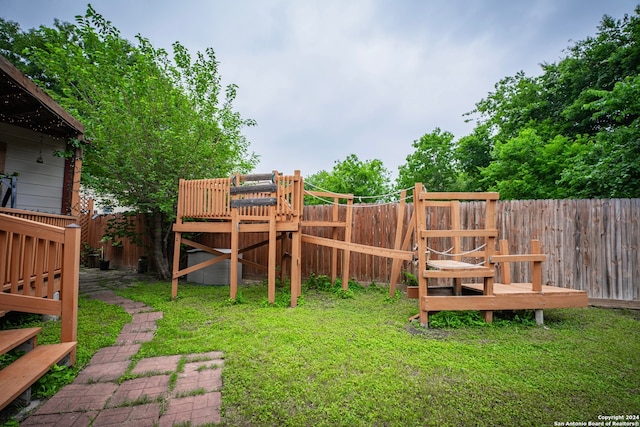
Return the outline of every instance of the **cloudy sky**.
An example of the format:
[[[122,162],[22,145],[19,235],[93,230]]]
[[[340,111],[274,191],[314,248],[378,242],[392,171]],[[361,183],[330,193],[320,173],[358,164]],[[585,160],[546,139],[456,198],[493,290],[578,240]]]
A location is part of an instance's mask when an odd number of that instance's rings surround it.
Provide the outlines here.
[[[236,108],[245,118],[255,119],[259,126],[245,130],[253,151],[262,158],[255,172],[278,170],[287,174],[300,169],[305,176],[331,167],[353,153],[363,160],[380,159],[393,177],[410,152],[412,142],[437,128],[451,132],[458,138],[470,133],[473,126],[462,117],[493,89],[496,82],[521,70],[530,76],[539,75],[542,62],[557,62],[571,43],[594,35],[604,13],[617,19],[634,12],[637,1],[624,0],[207,0],[92,0],[93,7],[132,41],[137,33],[149,39],[157,47],[169,48],[174,41],[179,41],[193,53],[209,47],[215,49],[223,82],[239,84]],[[87,0],[0,0],[0,17],[18,22],[24,30],[42,25],[52,26],[55,18],[71,22],[86,11]]]

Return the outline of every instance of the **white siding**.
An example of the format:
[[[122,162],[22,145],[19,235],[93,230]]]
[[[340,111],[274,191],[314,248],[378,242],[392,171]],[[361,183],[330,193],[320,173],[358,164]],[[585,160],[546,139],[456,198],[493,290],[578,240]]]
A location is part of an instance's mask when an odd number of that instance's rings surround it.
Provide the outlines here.
[[[17,204],[16,208],[47,213],[61,214],[64,174],[64,159],[53,155],[54,150],[63,149],[65,141],[57,140],[36,133],[11,126],[3,125],[0,129],[0,142],[6,143],[5,174],[10,175],[17,171]],[[43,161],[41,164],[36,161],[41,156]]]

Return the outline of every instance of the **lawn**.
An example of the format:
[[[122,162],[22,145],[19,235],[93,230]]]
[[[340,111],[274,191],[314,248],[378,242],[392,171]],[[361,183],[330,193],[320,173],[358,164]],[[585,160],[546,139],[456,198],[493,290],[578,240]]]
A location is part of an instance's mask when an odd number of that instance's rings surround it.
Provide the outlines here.
[[[439,313],[430,324],[459,326],[425,329],[407,320],[417,312],[417,302],[403,297],[390,299],[385,288],[376,285],[343,293],[321,288],[316,280],[307,284],[299,308],[286,308],[288,297],[280,288],[275,307],[266,303],[266,285],[243,285],[236,303],[228,300],[228,287],[181,284],[177,301],[170,301],[170,283],[141,283],[119,292],[124,297],[143,302],[164,313],[153,341],[144,344],[136,357],[204,352],[222,350],[226,358],[223,373],[223,424],[231,426],[373,426],[472,426],[553,425],[557,423],[599,421],[599,416],[640,414],[640,312],[594,308],[545,310],[545,327],[535,326],[530,313],[496,320],[493,326],[480,323],[478,314]]]

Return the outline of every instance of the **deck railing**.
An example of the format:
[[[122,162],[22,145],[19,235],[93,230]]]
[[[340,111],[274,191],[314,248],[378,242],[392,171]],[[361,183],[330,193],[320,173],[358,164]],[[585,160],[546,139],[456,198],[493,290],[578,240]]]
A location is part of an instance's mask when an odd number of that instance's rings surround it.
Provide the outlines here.
[[[0,312],[13,311],[61,316],[61,342],[76,342],[77,328],[77,313],[80,243],[80,227],[74,224],[61,227],[42,223],[5,214],[0,214],[0,281],[2,288],[0,295]],[[71,355],[72,364],[75,356]]]
[[[298,174],[289,176],[274,174],[273,181],[277,188],[275,194],[263,191],[244,191],[239,195],[231,195],[231,188],[234,184],[232,178],[188,180],[181,180],[179,184],[179,193],[177,214],[179,222],[184,218],[231,220],[232,212],[231,201],[241,199],[259,199],[276,198],[276,208],[275,213],[279,220],[300,216],[302,209],[302,177]],[[256,219],[269,216],[269,207],[256,205],[238,207],[240,217]],[[256,186],[257,190],[264,188]]]

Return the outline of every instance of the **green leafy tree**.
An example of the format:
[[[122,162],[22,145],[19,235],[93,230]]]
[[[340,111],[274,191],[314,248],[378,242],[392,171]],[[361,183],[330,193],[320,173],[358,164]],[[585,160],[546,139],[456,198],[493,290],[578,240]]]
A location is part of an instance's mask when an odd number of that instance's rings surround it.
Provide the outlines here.
[[[428,191],[453,191],[459,189],[458,174],[458,163],[454,155],[454,134],[436,128],[433,132],[423,135],[420,139],[413,142],[414,152],[406,156],[406,163],[399,166],[396,186],[401,189],[412,188],[416,182],[421,182]]]
[[[501,80],[487,97],[476,104],[476,109],[470,114],[477,114],[476,134],[481,133],[488,136],[481,146],[491,147],[489,164],[479,166],[481,180],[471,175],[467,149],[470,141],[475,148],[479,140],[462,141],[456,155],[463,167],[465,184],[488,189],[499,189],[502,198],[611,197],[640,197],[640,157],[638,153],[638,119],[640,115],[638,91],[638,75],[640,59],[640,7],[636,7],[635,15],[618,20],[604,16],[594,37],[588,37],[568,48],[566,57],[556,63],[542,65],[542,74],[537,77],[527,77],[521,72]]]
[[[491,161],[491,154],[493,147],[493,143],[488,126],[477,126],[472,133],[459,139],[456,144],[454,150],[454,156],[459,166],[459,178],[462,190],[467,191],[485,191],[481,171],[489,165]]]
[[[160,277],[169,279],[168,244],[176,210],[178,182],[180,178],[189,179],[226,176],[234,171],[247,172],[254,166],[256,159],[248,150],[249,144],[241,132],[243,127],[254,125],[253,121],[244,119],[232,109],[237,87],[229,84],[223,91],[213,50],[209,49],[193,58],[180,43],[174,43],[172,58],[165,50],[154,48],[149,41],[138,35],[135,45],[121,37],[119,31],[89,6],[85,16],[76,17],[77,24],[38,29],[37,34],[47,43],[41,48],[36,47],[25,53],[60,90],[52,93],[59,103],[84,123],[87,137],[91,139],[84,155],[83,183],[100,194],[111,197],[119,204],[147,216],[155,263]]]
[[[362,161],[354,154],[350,154],[344,161],[336,161],[331,172],[321,171],[306,178],[307,190],[321,190],[344,194],[353,194],[357,202],[372,203],[386,201],[391,188],[389,173],[381,161],[377,159]],[[311,197],[307,197],[305,203],[312,204],[319,204],[326,203],[326,200]]]

